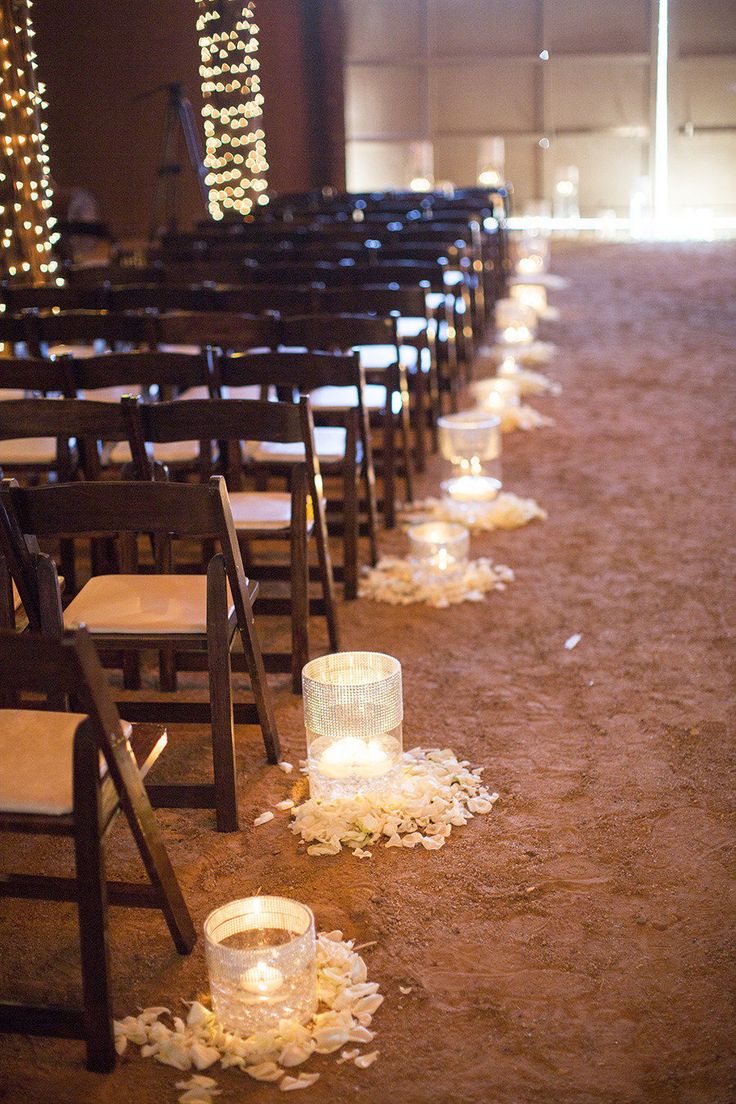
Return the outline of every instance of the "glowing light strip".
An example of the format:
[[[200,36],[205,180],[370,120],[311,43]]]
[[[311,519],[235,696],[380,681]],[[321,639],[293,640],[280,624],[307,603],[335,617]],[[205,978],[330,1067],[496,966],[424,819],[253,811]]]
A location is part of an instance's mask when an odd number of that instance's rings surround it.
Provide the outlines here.
[[[196,0],[199,13],[197,23],[201,61],[199,72],[204,103],[202,114],[204,118],[206,183],[209,190],[209,212],[214,219],[220,220],[227,214],[249,215],[255,205],[268,204],[266,173],[269,167],[266,158],[265,133],[258,123],[263,113],[264,98],[260,91],[259,62],[257,57],[259,28],[255,22],[253,2],[243,4],[241,0]]]
[[[668,0],[658,0],[655,109],[653,174],[654,180],[653,195],[655,224],[660,228],[664,228],[668,218],[669,201],[668,128]]]

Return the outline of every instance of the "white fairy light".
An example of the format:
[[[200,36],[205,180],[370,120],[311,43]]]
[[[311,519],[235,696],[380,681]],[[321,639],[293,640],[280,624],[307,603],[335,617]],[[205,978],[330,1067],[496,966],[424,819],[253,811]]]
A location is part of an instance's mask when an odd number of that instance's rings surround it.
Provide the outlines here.
[[[209,190],[209,211],[213,219],[220,220],[227,214],[249,215],[255,204],[266,205],[267,171],[265,133],[257,121],[262,117],[264,99],[261,90],[257,53],[259,28],[254,18],[254,5],[237,0],[196,0],[199,12],[197,26],[201,59],[200,72],[204,119],[206,184]]]

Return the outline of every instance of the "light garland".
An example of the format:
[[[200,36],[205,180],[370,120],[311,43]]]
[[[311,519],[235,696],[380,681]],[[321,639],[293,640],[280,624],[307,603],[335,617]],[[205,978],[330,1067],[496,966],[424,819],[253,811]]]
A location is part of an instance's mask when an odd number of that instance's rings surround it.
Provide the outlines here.
[[[52,198],[48,148],[45,136],[48,124],[41,120],[41,112],[48,106],[44,99],[45,86],[36,80],[37,56],[33,47],[34,31],[30,15],[33,0],[0,0],[0,120],[3,124],[0,142],[0,270],[5,278],[20,278],[23,282],[44,283],[57,271],[58,265],[51,253],[53,244],[60,236],[54,229],[56,221],[51,215]]]
[[[253,2],[243,4],[241,0],[196,0],[199,13],[197,21],[201,59],[200,70],[204,122],[206,183],[209,190],[209,212],[213,219],[220,220],[228,214],[249,215],[255,205],[268,204],[266,173],[269,167],[266,158],[265,132],[258,123],[263,114],[264,98],[261,91],[257,53],[259,28],[255,22]]]

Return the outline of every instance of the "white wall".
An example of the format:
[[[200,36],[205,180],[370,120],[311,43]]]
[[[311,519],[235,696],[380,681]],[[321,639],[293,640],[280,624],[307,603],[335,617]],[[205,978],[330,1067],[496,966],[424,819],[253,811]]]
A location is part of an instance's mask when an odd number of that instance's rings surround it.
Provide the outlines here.
[[[503,136],[507,178],[514,183],[518,211],[529,201],[553,198],[555,183],[565,165],[579,167],[579,204],[584,215],[610,208],[627,215],[632,183],[650,169],[650,129],[653,113],[656,0],[344,0],[347,30],[346,101],[348,186],[356,190],[387,186],[407,187],[421,159],[415,143],[429,140],[433,150],[435,179],[464,184],[475,182],[488,138]],[[718,215],[736,212],[736,0],[670,0],[670,170],[672,206],[711,206]],[[545,151],[537,143],[546,136],[550,144]],[[539,60],[541,50],[549,50],[549,61]],[[679,133],[690,122],[693,135]]]

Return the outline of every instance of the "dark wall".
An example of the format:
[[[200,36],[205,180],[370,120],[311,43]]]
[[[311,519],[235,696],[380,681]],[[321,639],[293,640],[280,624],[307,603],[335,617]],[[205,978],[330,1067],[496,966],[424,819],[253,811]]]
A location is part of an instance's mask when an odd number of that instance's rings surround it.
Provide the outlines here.
[[[97,197],[101,215],[121,237],[143,237],[148,229],[166,102],[164,92],[138,102],[134,97],[167,82],[183,82],[194,106],[197,125],[201,127],[198,70],[199,61],[194,0],[38,0],[34,6],[39,77],[47,85],[50,156],[53,176],[59,188],[86,187]],[[260,29],[260,57],[270,187],[280,191],[304,189],[326,181],[314,178],[312,112],[304,38],[305,0],[256,0],[256,14]],[[185,171],[180,184],[182,225],[205,215],[194,176],[184,156]],[[341,167],[328,169],[339,185]]]

